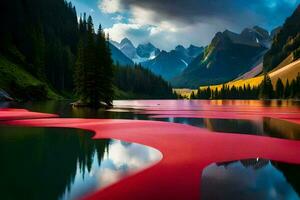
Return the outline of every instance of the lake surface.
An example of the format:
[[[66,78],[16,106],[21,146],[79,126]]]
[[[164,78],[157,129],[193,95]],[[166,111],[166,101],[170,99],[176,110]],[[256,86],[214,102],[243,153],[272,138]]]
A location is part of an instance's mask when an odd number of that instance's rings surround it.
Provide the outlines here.
[[[1,199],[28,199],[32,200],[49,199],[57,199],[61,200],[76,199],[114,183],[131,174],[137,172],[158,162],[162,157],[161,153],[156,150],[142,145],[114,140],[95,140],[91,139],[93,134],[88,132],[73,129],[45,128],[21,128],[0,126],[0,156],[1,160],[0,171],[0,189]]]
[[[288,200],[295,200],[299,199],[300,191],[300,172],[299,174],[300,166],[272,161],[259,158],[252,159],[222,163],[216,163],[209,166],[203,171],[201,181],[202,200],[222,199],[243,200],[250,200],[254,199],[259,200],[269,200],[273,199]]]
[[[137,144],[132,144],[114,140],[91,140],[92,133],[69,129],[37,128],[14,128],[1,126],[0,131],[0,156],[2,160],[0,167],[1,179],[0,192],[8,199],[45,199],[45,195],[51,199],[77,199],[82,196],[116,182],[128,175],[136,172],[156,163],[161,159],[161,155],[157,150]],[[296,115],[300,113],[300,103],[292,101],[181,101],[116,101],[114,109],[108,110],[94,110],[86,108],[72,108],[67,101],[53,101],[38,103],[17,104],[13,103],[0,104],[0,107],[24,108],[38,112],[55,113],[62,117],[75,118],[100,118],[146,120],[154,120],[185,124],[207,129],[216,132],[240,134],[247,134],[296,140],[300,140],[300,126],[296,124],[269,116],[242,118],[236,117],[224,119],[221,116],[237,113],[247,116],[249,111],[256,113],[268,113],[272,114],[274,110],[282,115]],[[201,189],[202,199],[264,199],[299,199],[300,183],[300,166],[283,163],[278,163],[260,158],[253,158],[249,160],[212,164],[205,169],[200,179],[201,183]],[[220,118],[205,118],[206,114],[219,114]],[[198,117],[204,113],[204,117]]]

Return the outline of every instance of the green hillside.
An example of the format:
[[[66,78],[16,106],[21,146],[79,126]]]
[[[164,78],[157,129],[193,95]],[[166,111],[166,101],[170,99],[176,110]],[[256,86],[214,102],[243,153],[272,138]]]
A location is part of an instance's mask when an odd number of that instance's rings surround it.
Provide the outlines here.
[[[0,88],[6,91],[14,98],[28,100],[35,100],[48,98],[51,99],[59,99],[62,98],[58,95],[48,86],[37,79],[32,75],[26,71],[20,66],[10,61],[2,56],[0,56]]]

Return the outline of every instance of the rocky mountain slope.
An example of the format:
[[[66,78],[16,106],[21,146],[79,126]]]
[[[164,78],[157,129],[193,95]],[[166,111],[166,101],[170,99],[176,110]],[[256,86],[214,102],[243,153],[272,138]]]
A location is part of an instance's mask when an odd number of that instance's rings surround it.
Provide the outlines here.
[[[273,69],[280,63],[290,55],[292,55],[294,59],[292,60],[297,60],[300,56],[300,5],[299,5],[292,15],[288,18],[286,20],[284,24],[280,30],[279,30],[275,36],[274,41],[271,48],[266,54],[264,58],[264,70],[266,71],[270,71]]]
[[[115,64],[118,64],[122,66],[132,66],[134,65],[133,61],[129,58],[120,50],[112,43],[109,44],[110,47],[112,58]]]
[[[272,39],[269,32],[260,27],[256,26],[252,28],[246,28],[240,33],[235,33],[228,30],[222,32],[218,32],[213,39],[210,45],[206,47],[203,53],[195,58],[182,73],[182,74],[171,81],[176,87],[197,87],[203,85],[217,84],[227,82],[234,79],[256,67],[261,62],[264,55],[270,46]]]
[[[192,45],[188,48],[184,48],[183,46],[179,45],[174,49],[169,52],[163,51],[156,57],[155,58],[145,62],[140,63],[143,64],[141,65],[148,68],[156,74],[160,75],[167,80],[170,80],[175,77],[179,75],[190,63],[194,58],[203,52],[203,47],[197,47]]]

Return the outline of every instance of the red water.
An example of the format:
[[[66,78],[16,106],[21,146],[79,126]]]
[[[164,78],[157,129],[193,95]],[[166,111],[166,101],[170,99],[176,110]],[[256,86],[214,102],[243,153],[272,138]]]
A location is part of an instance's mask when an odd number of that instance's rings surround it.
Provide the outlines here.
[[[83,129],[95,132],[94,139],[103,138],[110,138],[147,145],[158,149],[163,155],[163,159],[158,164],[139,173],[122,180],[107,188],[90,195],[85,199],[136,199],[140,200],[179,199],[200,199],[200,179],[202,170],[211,163],[245,159],[258,157],[281,162],[300,164],[300,141],[296,141],[251,135],[213,133],[208,130],[181,124],[152,121],[97,119],[76,119],[46,118],[56,116],[38,113],[32,113],[25,110],[7,110],[0,110],[0,118],[2,124],[17,126],[40,127],[63,127]],[[156,117],[185,117],[243,119],[255,120],[264,117],[270,117],[277,118],[300,124],[300,111],[298,107],[284,105],[280,107],[272,105],[266,106],[258,101],[247,103],[240,101],[230,102],[226,104],[210,101],[196,101],[187,103],[186,101],[128,101],[118,103],[117,108],[124,109],[130,107],[143,114],[152,114]]]

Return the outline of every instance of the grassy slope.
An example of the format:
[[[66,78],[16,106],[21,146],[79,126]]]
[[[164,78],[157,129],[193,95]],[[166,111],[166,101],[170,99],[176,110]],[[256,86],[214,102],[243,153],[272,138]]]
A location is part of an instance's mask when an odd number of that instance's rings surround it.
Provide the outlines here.
[[[287,58],[282,61],[278,66],[271,71],[272,72],[273,72],[283,67],[287,66],[287,65],[292,63],[294,61],[294,57],[293,54],[290,54]]]
[[[42,85],[43,83],[27,72],[21,67],[16,64],[13,63],[2,56],[0,56],[0,88],[5,89],[3,90],[9,91],[9,86],[12,81],[15,81],[16,84],[23,87],[29,86],[33,86]],[[48,99],[60,99],[62,98],[47,86],[46,87]],[[13,96],[15,95],[13,94],[9,94]]]
[[[290,81],[296,78],[298,73],[300,73],[300,60],[295,61],[283,67],[281,66],[277,68],[277,70],[270,72],[269,75],[272,81],[273,85],[275,85],[279,77],[280,78],[281,78],[284,83],[285,83],[287,79]],[[263,76],[262,75],[260,76],[248,79],[235,81],[230,82],[225,85],[232,87],[233,85],[237,87],[250,84],[250,86],[258,86],[261,82],[263,80]],[[219,89],[223,86],[221,85],[214,85],[216,86],[211,86],[212,89],[218,88]],[[205,87],[200,87],[203,88],[207,88]]]

